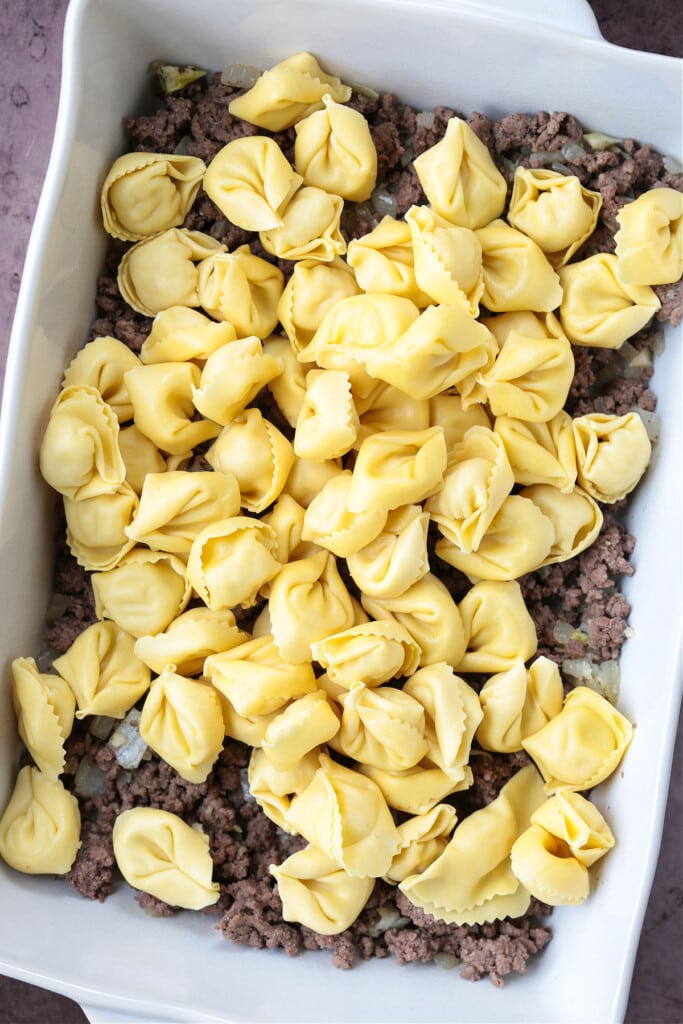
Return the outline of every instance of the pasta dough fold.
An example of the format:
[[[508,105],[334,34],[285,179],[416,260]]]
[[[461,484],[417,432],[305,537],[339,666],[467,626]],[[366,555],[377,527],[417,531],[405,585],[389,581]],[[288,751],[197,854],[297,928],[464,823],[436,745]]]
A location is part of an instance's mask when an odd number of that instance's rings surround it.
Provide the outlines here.
[[[370,687],[357,680],[340,698],[343,708],[339,732],[330,739],[330,746],[363,765],[387,771],[400,771],[411,768],[427,756],[428,744],[425,735],[425,714],[421,704],[404,690],[389,686]]]
[[[234,224],[248,231],[256,232],[282,226],[282,212],[303,181],[301,175],[295,172],[274,139],[263,135],[252,135],[234,139],[217,152],[207,168],[203,183],[203,189],[225,216]]]
[[[220,693],[228,699],[240,716],[268,715],[279,711],[290,701],[316,690],[316,680],[311,664],[307,661],[296,664],[285,660],[280,654],[271,633],[246,641],[228,650],[208,657],[204,666],[204,673]]]
[[[284,277],[280,269],[266,260],[251,253],[247,243],[231,252],[224,251],[224,247],[202,260],[197,271],[197,302],[213,319],[228,321],[233,327],[238,337],[256,336],[265,339],[277,326],[277,305],[284,287]]]
[[[480,228],[477,233],[482,250],[484,285],[481,301],[488,310],[494,313],[518,311],[549,312],[559,307],[563,297],[561,280],[546,256],[536,242],[501,219],[497,219]]]
[[[351,576],[359,589],[370,599],[389,599],[399,597],[428,573],[429,569],[427,538],[429,515],[417,504],[407,504],[389,512],[384,527],[377,537],[355,552],[347,556],[347,566]]]
[[[133,418],[133,408],[126,390],[124,376],[126,371],[140,364],[139,359],[126,344],[110,336],[103,336],[94,339],[83,346],[72,360],[64,374],[63,387],[83,386],[96,388],[103,400],[115,414],[120,424]]]
[[[354,202],[361,202],[370,198],[377,179],[377,154],[367,121],[359,111],[336,102],[330,93],[323,94],[324,109],[311,113],[295,125],[294,165],[306,184],[315,186]]]
[[[234,476],[218,472],[188,471],[168,471],[164,473],[149,473],[144,481],[139,506],[131,524],[126,527],[126,535],[134,541],[150,548],[178,554],[188,554],[197,535],[215,521],[237,515],[240,507],[240,495],[238,483]]]
[[[214,322],[197,309],[178,305],[174,305],[160,311],[155,317],[150,332],[143,343],[140,352],[140,360],[146,364],[165,362],[205,361],[211,354],[227,343],[235,340],[236,334],[234,327],[226,321]]]
[[[253,400],[262,388],[281,373],[284,365],[282,361],[264,352],[259,338],[252,336],[230,342],[209,355],[202,370],[199,387],[192,387],[193,404],[202,415],[216,423],[226,426]]]
[[[99,619],[110,619],[126,632],[135,637],[158,633],[166,629],[172,620],[187,607],[191,596],[191,586],[186,575],[186,567],[179,557],[169,553],[148,551],[142,548],[133,548],[113,569],[94,573],[91,578],[95,600],[96,613]]]
[[[227,610],[235,606],[250,607],[256,602],[259,590],[280,571],[281,566],[275,555],[277,540],[275,533],[267,524],[254,517],[236,515],[213,521],[200,531],[192,542],[187,563],[187,576],[196,593],[208,607],[216,611]]]
[[[483,581],[474,584],[458,605],[466,640],[466,651],[453,667],[460,672],[472,672],[495,673],[507,670],[518,660],[528,661],[537,651],[537,637],[534,623],[526,607],[520,586],[516,581]]]
[[[578,469],[578,482],[586,492],[598,501],[612,503],[622,499],[636,487],[648,466],[651,455],[651,445],[644,422],[636,411],[620,416],[597,413],[576,417],[573,421],[573,427]]]
[[[371,509],[356,514],[348,509],[347,500],[352,481],[352,471],[344,470],[327,480],[320,491],[311,501],[304,513],[302,539],[314,543],[331,551],[339,557],[350,557],[376,538],[386,523],[387,513],[381,509],[377,511]]]
[[[270,871],[276,880],[278,891],[283,907],[283,920],[297,922],[323,935],[336,935],[350,927],[363,909],[374,887],[374,879],[370,877],[354,877],[318,848],[310,844],[291,855],[279,866],[272,865]]]
[[[315,259],[327,262],[346,253],[346,242],[339,226],[345,202],[339,195],[332,194],[312,185],[303,185],[294,195],[282,213],[282,225],[258,233],[263,248],[269,253],[286,260]]]
[[[42,773],[39,769],[27,765],[19,771],[10,799],[0,819],[0,855],[13,869],[30,874],[66,874],[70,869],[78,852],[81,821],[77,798],[65,788],[61,780]]]
[[[567,263],[594,231],[603,200],[601,193],[585,189],[576,175],[566,175],[549,169],[516,167],[508,214],[509,223],[533,239],[546,254],[552,265],[556,268]]]
[[[58,675],[39,672],[34,658],[15,658],[11,664],[13,681],[12,696],[19,734],[39,770],[48,778],[57,779],[65,764],[65,750],[64,743],[72,730],[75,708],[75,696],[67,682]]]
[[[414,159],[414,167],[427,199],[437,213],[451,223],[473,229],[480,228],[501,215],[505,205],[507,188],[505,180],[496,167],[487,148],[463,119],[453,116],[448,122],[444,138]]]
[[[200,910],[217,902],[220,894],[219,884],[212,881],[213,862],[209,851],[209,837],[203,832],[187,824],[177,815],[161,809],[149,807],[134,807],[120,813],[114,822],[113,837],[114,853],[119,870],[130,885],[161,900],[169,905],[194,910]]]
[[[201,373],[197,366],[189,362],[165,362],[138,366],[126,373],[125,380],[133,406],[135,424],[141,432],[156,444],[159,449],[173,455],[183,455],[198,445],[217,436],[220,432],[220,425],[203,418],[195,419],[195,410],[192,398],[194,388],[199,386]]]
[[[552,793],[561,786],[571,790],[589,790],[600,783],[616,770],[632,738],[633,728],[630,722],[601,695],[585,686],[578,686],[567,695],[561,712],[537,732],[523,740],[523,747],[536,763],[544,778],[547,792]]]
[[[169,665],[152,683],[142,708],[139,725],[140,736],[157,754],[189,782],[202,783],[206,780],[223,746],[224,728],[220,698],[215,689],[206,682],[186,678],[175,673],[175,666]]]
[[[432,427],[422,431],[385,431],[368,436],[361,444],[353,470],[352,480],[347,497],[347,507],[353,512],[391,510],[405,504],[420,502],[438,489],[442,482],[447,460],[445,441],[442,428]]]
[[[348,689],[355,681],[360,680],[368,687],[376,686],[393,678],[410,675],[417,669],[421,651],[408,631],[397,620],[386,619],[368,621],[353,625],[348,629],[311,644],[312,659],[322,665],[333,682]]]
[[[343,84],[340,79],[325,72],[311,53],[304,51],[287,58],[262,73],[253,87],[230,102],[228,111],[234,116],[271,131],[277,132],[289,127],[323,106],[323,96],[328,93],[335,101],[346,102],[351,97],[351,87]]]
[[[202,606],[186,610],[171,622],[166,630],[155,635],[140,636],[135,642],[134,649],[136,656],[157,674],[161,674],[166,666],[174,664],[179,675],[191,677],[201,674],[205,661],[210,655],[228,650],[246,641],[249,636],[236,626],[233,613],[226,611],[216,611]]]
[[[187,155],[137,152],[131,152],[118,157],[110,169],[102,186],[100,201],[104,228],[111,236],[127,241],[135,241],[182,224],[198,193],[207,166],[200,158]]]
[[[511,753],[523,749],[521,740],[538,731],[561,711],[564,697],[562,681],[557,664],[544,656],[539,656],[527,669],[521,659],[517,661],[508,669],[489,677],[478,694],[484,715],[476,731],[476,739],[484,749],[504,753]]]
[[[629,285],[658,285],[678,282],[683,274],[683,198],[680,192],[672,188],[655,188],[643,194],[620,209],[616,216],[619,227],[615,237],[618,272],[621,281]]]
[[[198,263],[208,258],[213,254],[225,252],[225,246],[206,233],[174,227],[137,242],[125,252],[120,262],[117,277],[119,290],[124,300],[137,312],[154,318],[162,310],[172,306],[196,307],[200,305]]]
[[[235,476],[239,484],[242,506],[251,512],[261,513],[278,498],[284,486],[295,458],[291,443],[256,407],[246,409],[235,417],[230,424],[221,430],[216,440],[206,454],[206,458],[213,470]]]

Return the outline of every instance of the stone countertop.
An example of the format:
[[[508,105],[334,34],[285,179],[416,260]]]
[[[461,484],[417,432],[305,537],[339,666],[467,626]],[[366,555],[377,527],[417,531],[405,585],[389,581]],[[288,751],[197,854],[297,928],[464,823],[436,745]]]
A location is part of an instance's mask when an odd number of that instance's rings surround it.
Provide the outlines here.
[[[6,352],[25,251],[50,151],[58,99],[62,30],[67,0],[5,0],[0,7],[0,124],[3,130],[0,145],[0,251],[0,383],[3,377]],[[683,719],[678,735],[660,857],[637,956],[625,1024],[680,1024],[683,1020],[683,816]],[[605,38],[627,47],[679,56],[683,55],[683,12],[676,0],[595,0],[591,3]],[[86,1018],[78,1005],[56,994],[0,976],[0,1019],[7,1024],[84,1024]]]

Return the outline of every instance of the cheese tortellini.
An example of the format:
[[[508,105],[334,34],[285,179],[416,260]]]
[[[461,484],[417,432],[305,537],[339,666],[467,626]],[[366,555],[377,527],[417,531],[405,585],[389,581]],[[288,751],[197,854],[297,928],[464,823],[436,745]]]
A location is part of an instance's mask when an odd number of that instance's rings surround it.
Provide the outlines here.
[[[121,295],[130,306],[139,313],[152,317],[168,307],[177,306],[197,307],[202,304],[198,290],[199,280],[198,264],[216,253],[223,252],[225,247],[211,236],[199,231],[173,227],[150,236],[136,243],[124,253],[118,269],[118,285]]]
[[[206,780],[223,746],[224,728],[220,698],[217,692],[209,683],[180,676],[171,664],[152,682],[141,711],[139,726],[140,736],[162,759],[173,767],[187,782],[200,783]]]
[[[576,175],[566,175],[550,169],[517,167],[515,171],[512,194],[508,214],[509,223],[533,239],[545,253],[554,267],[562,266],[569,260],[594,231],[602,204],[602,193],[585,189]]]
[[[67,790],[60,779],[43,773],[37,768],[27,765],[19,771],[9,802],[0,819],[0,854],[7,864],[19,871],[32,874],[66,874],[71,868],[78,853],[81,820],[78,802],[75,796]]]
[[[311,53],[303,51],[285,59],[262,73],[252,88],[230,102],[229,110],[232,115],[270,131],[276,132],[292,126],[314,111],[322,108],[324,95],[329,94],[336,102],[346,102],[351,97],[351,87],[343,84],[339,78],[327,73]]]
[[[650,461],[651,445],[643,419],[635,412],[620,416],[595,413],[575,418],[572,423],[576,448],[578,482],[585,491],[598,501],[612,503],[625,497],[638,484]]]
[[[324,109],[314,112],[296,123],[295,130],[294,162],[297,172],[301,174],[306,185],[316,186],[350,201],[361,202],[369,198],[375,186],[377,174],[377,154],[367,121],[360,112],[335,101],[329,93],[322,96]]]
[[[437,213],[451,223],[473,229],[483,227],[503,212],[507,189],[505,180],[496,167],[488,150],[467,123],[459,117],[449,119],[443,139],[414,159],[414,167],[427,199]]]
[[[271,873],[277,881],[278,892],[283,905],[283,920],[298,922],[320,934],[334,935],[344,931],[354,922],[366,903],[374,887],[374,878],[353,876],[325,853],[312,844],[308,844],[305,848],[291,855],[279,866],[271,866]]]
[[[208,836],[185,822],[177,815],[164,810],[150,807],[133,807],[118,815],[113,827],[113,845],[117,866],[126,880],[131,886],[175,907],[198,910],[216,903],[219,897],[219,884],[212,881],[213,864],[210,853]]]
[[[58,675],[40,672],[33,658],[15,658],[12,663],[13,688],[12,693],[19,734],[40,771],[47,777],[57,779],[64,767],[66,758],[64,744],[72,729],[75,709],[75,695],[67,681]]]
[[[101,190],[101,206],[103,223],[106,231],[114,237],[127,241],[135,241],[181,225],[190,209],[199,190],[206,168],[203,160],[189,155],[131,152],[117,158],[106,177]]]
[[[619,227],[615,237],[618,272],[621,281],[628,285],[641,285],[649,286],[674,283],[683,276],[683,194],[673,188],[657,188],[643,194],[633,201],[623,206],[616,216]]]
[[[274,139],[263,135],[241,137],[230,142],[213,157],[204,176],[203,187],[207,194],[233,224],[250,231],[258,231],[280,226],[282,222],[281,212],[302,183],[302,177],[294,171]]]

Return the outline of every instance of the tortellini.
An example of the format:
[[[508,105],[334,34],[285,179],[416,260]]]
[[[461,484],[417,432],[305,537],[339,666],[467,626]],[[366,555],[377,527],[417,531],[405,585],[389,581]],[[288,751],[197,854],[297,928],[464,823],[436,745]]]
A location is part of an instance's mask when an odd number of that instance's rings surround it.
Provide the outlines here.
[[[602,204],[602,193],[585,189],[576,175],[565,175],[551,169],[516,167],[508,215],[508,222],[534,240],[546,254],[553,267],[563,266],[590,236],[595,229]]]
[[[123,298],[136,312],[152,317],[170,306],[198,307],[201,303],[198,290],[199,278],[197,264],[215,253],[224,251],[225,247],[211,236],[198,231],[175,227],[150,236],[138,242],[125,252],[119,265],[118,276],[118,287]]]
[[[672,188],[655,188],[622,207],[615,217],[619,226],[615,237],[618,272],[621,281],[628,285],[641,285],[649,286],[674,283],[683,276],[683,194]]]
[[[315,110],[323,108],[323,95],[328,94],[336,101],[345,102],[351,97],[351,87],[343,84],[340,79],[325,72],[312,54],[304,51],[283,60],[262,73],[253,87],[230,102],[229,111],[233,115],[265,129],[276,132],[291,126]]]
[[[302,183],[302,176],[294,171],[274,139],[263,135],[240,137],[228,143],[213,157],[204,175],[203,187],[206,193],[232,223],[246,230],[257,231],[278,227],[282,224],[282,212],[293,195]]]
[[[259,391],[283,370],[283,361],[264,352],[260,339],[255,336],[233,340],[210,354],[203,367],[198,387],[192,386],[193,406],[207,419],[226,426],[255,398]]]
[[[459,781],[469,761],[471,744],[483,714],[476,692],[444,662],[430,664],[421,668],[406,681],[402,692],[414,698],[424,709],[428,759],[448,775]]]
[[[236,416],[231,423],[221,430],[216,440],[206,454],[207,460],[214,470],[235,476],[239,484],[242,506],[251,512],[261,513],[279,497],[294,462],[294,452],[291,444],[272,422],[265,418],[258,409],[251,407]]]
[[[426,206],[414,205],[406,212],[405,219],[410,228],[414,257],[415,277],[420,288],[436,303],[454,304],[463,303],[474,318],[479,313],[479,302],[483,289],[482,249],[476,234],[468,227],[454,225]]]
[[[75,796],[66,789],[60,779],[44,774],[37,768],[27,765],[19,771],[11,797],[0,820],[0,856],[15,870],[32,874],[65,874],[72,866],[78,851],[81,821],[78,802]]]
[[[484,321],[498,340],[500,347],[493,363],[477,376],[477,381],[484,390],[493,416],[507,415],[531,422],[545,422],[561,411],[565,403],[574,374],[575,363],[570,343],[564,335],[557,319],[552,313],[542,316],[527,312],[512,312]]]
[[[93,387],[98,391],[104,401],[114,412],[120,424],[133,418],[133,408],[127,393],[124,376],[126,371],[138,365],[138,358],[127,345],[111,336],[103,336],[88,342],[77,354],[71,362],[64,374],[63,387],[82,386]]]
[[[520,834],[528,827],[531,815],[544,800],[542,780],[533,765],[528,765],[515,774],[491,803],[471,814],[458,825],[441,855],[419,874],[409,876],[398,885],[412,903],[447,923],[458,924],[483,923],[499,917],[517,917],[526,912],[530,899],[530,893],[515,876],[510,865],[510,850]]]
[[[427,813],[448,796],[454,793],[469,788],[473,781],[472,769],[464,765],[459,773],[454,769],[447,773],[432,763],[428,758],[424,758],[419,764],[409,769],[394,771],[363,765],[360,770],[378,786],[390,807],[409,815],[422,815]]]
[[[105,621],[92,624],[79,634],[64,654],[54,660],[53,667],[69,685],[75,696],[77,705],[76,718],[82,718],[87,715],[105,715],[116,718],[123,718],[126,713],[149,688],[151,675],[148,667],[135,654],[133,636],[123,630],[115,622]]]
[[[387,514],[382,508],[376,511],[372,509],[358,513],[351,512],[347,506],[347,499],[352,480],[351,470],[343,470],[326,481],[320,491],[311,501],[303,514],[302,539],[327,549],[340,557],[350,557],[376,538],[386,523]]]
[[[426,502],[425,507],[443,535],[464,552],[477,551],[488,528],[513,488],[514,476],[502,441],[490,428],[474,426],[468,431],[463,440],[452,449],[442,488]]]
[[[374,878],[353,876],[325,853],[309,843],[305,848],[292,854],[279,866],[274,865],[269,869],[277,882],[278,891],[283,907],[283,920],[300,923],[322,935],[336,935],[351,926],[365,905],[374,887]]]
[[[173,619],[188,606],[191,595],[191,586],[187,578],[185,565],[178,556],[164,552],[154,552],[141,548],[133,548],[113,569],[94,573],[92,579],[97,618],[111,620],[134,637],[158,633],[166,629]]]
[[[323,96],[324,109],[314,112],[298,122],[295,127],[294,163],[298,173],[302,175],[306,185],[316,186],[350,201],[359,202],[369,199],[376,184],[377,172],[377,154],[367,121],[360,112],[335,101],[329,93]]]
[[[523,747],[536,763],[544,778],[547,792],[552,793],[561,786],[571,790],[589,790],[605,779],[615,771],[632,739],[633,728],[630,722],[600,694],[585,686],[578,686],[567,695],[560,713],[538,731],[523,740]]]
[[[339,730],[339,720],[328,699],[325,691],[319,689],[295,699],[274,716],[266,728],[261,746],[264,754],[278,771],[286,771],[295,767],[302,757],[331,740]]]
[[[282,259],[292,260],[311,259],[330,261],[346,252],[346,242],[341,231],[340,223],[344,202],[342,198],[311,185],[304,185],[294,195],[283,212],[281,225],[258,233],[261,243],[267,252]]]
[[[286,820],[292,797],[302,792],[309,784],[318,768],[320,750],[316,748],[299,758],[291,769],[283,770],[277,769],[260,748],[260,737],[257,744],[252,737],[243,741],[252,743],[253,748],[248,765],[248,780],[250,792],[265,814],[283,830],[290,833],[294,831]],[[278,714],[267,716],[257,716],[265,722],[264,731]]]
[[[146,545],[152,549],[187,555],[200,532],[217,520],[237,515],[240,507],[239,484],[234,476],[218,472],[168,471],[164,473],[148,473],[145,479],[138,508],[131,524],[126,527],[126,535],[137,543]]]
[[[81,566],[88,570],[105,570],[115,567],[126,553],[134,547],[134,541],[129,538],[127,531],[137,511],[139,504],[138,498],[131,486],[124,482],[112,493],[97,495],[76,501],[67,497],[63,499],[66,524],[66,538],[71,552]]]
[[[440,539],[434,548],[437,556],[465,574],[472,583],[483,580],[500,581],[513,581],[545,564],[552,547],[555,536],[553,522],[544,513],[539,506],[523,494],[511,494],[506,497],[478,545],[475,551],[465,552],[447,537]]]
[[[650,461],[651,445],[644,422],[635,411],[622,416],[594,413],[574,418],[573,423],[579,485],[597,501],[612,503],[625,497],[638,484]]]
[[[208,835],[184,822],[177,814],[151,807],[134,807],[122,812],[115,820],[113,831],[113,847],[117,865],[123,876],[131,886],[175,907],[198,910],[216,903],[220,895],[218,883],[212,881],[213,863],[210,853]]]
[[[142,345],[140,352],[140,360],[145,364],[170,362],[205,361],[214,352],[236,338],[235,328],[226,321],[216,322],[210,319],[197,309],[185,306],[175,305],[162,310],[155,316],[151,330]]]
[[[599,534],[603,521],[602,511],[594,499],[577,486],[570,492],[564,493],[549,484],[537,484],[521,489],[519,498],[530,500],[542,514],[552,524],[553,536],[547,553],[540,564],[546,565],[564,561],[580,553],[591,545]]]
[[[83,385],[72,385],[62,389],[50,412],[48,423],[41,441],[39,457],[40,471],[46,482],[63,496],[76,500],[113,492],[122,484],[125,477],[125,467],[118,444],[119,424],[115,414],[102,398],[95,387]]]
[[[483,305],[493,313],[520,311],[549,312],[558,308],[563,300],[563,284],[542,249],[530,238],[499,218],[476,230],[482,250],[484,287],[481,299]],[[569,330],[564,324],[565,330],[572,340]]]
[[[347,566],[350,574],[360,591],[370,598],[398,598],[429,572],[429,558],[427,548],[427,538],[429,515],[419,504],[407,504],[389,512],[384,527],[376,538],[354,553],[347,556]]]
[[[389,883],[399,883],[410,875],[422,873],[444,850],[457,819],[455,808],[448,804],[437,804],[428,811],[409,818],[398,825],[398,829],[401,845],[385,878]]]
[[[393,618],[406,628],[421,650],[420,666],[443,661],[454,667],[460,663],[466,648],[466,637],[459,609],[445,584],[433,574],[427,572],[398,596],[379,598],[361,594],[361,602],[366,611],[375,619]]]
[[[68,738],[73,724],[75,708],[75,696],[69,684],[58,675],[40,672],[33,658],[17,658],[12,661],[13,688],[12,693],[19,734],[40,771],[47,777],[56,779],[63,769],[65,762],[64,741]]]
[[[466,649],[462,657],[453,665],[457,671],[495,673],[507,670],[519,659],[527,662],[537,651],[537,637],[534,623],[526,607],[519,583],[515,581],[483,581],[474,584],[458,605],[466,640]]]
[[[307,372],[311,369],[315,368],[315,364],[305,364],[299,361],[292,344],[288,338],[273,333],[263,343],[263,352],[281,361],[283,369],[281,373],[269,381],[268,387],[279,411],[290,426],[294,429],[305,397]],[[320,264],[322,268],[328,264]]]
[[[187,565],[187,575],[192,586],[208,607],[214,610],[227,610],[238,605],[249,607],[255,603],[260,588],[280,571],[281,566],[275,555],[277,539],[271,526],[253,517],[236,515],[212,522],[200,531],[191,544]]]
[[[588,868],[614,846],[614,836],[599,810],[589,801],[576,792],[560,789],[531,815],[529,828],[518,837],[511,851],[511,866],[514,873],[533,895],[551,905],[569,905],[582,902],[589,894],[590,882]]]
[[[370,435],[361,445],[354,467],[352,480],[347,497],[347,507],[354,512],[377,510],[389,511],[402,505],[420,502],[438,489],[442,482],[447,460],[447,455],[443,431],[438,426],[421,431],[385,431]]]
[[[359,623],[339,633],[333,634],[311,645],[313,659],[325,668],[330,680],[348,689],[356,680],[362,680],[366,686],[373,687],[397,677],[412,675],[418,666],[421,652],[415,640],[401,624],[390,618]]]
[[[350,627],[354,622],[354,610],[350,595],[339,573],[334,556],[329,551],[321,550],[320,552],[284,565],[272,581],[269,602],[270,615],[275,643],[283,658],[294,663],[309,661],[311,656],[311,643]]]
[[[410,224],[386,214],[373,230],[359,238],[349,240],[347,252],[347,263],[354,271],[357,282],[365,293],[388,294],[407,299],[422,309],[433,301],[418,285],[415,274],[414,254]]]
[[[224,728],[220,698],[217,692],[209,683],[180,676],[171,664],[152,683],[142,708],[139,725],[140,736],[162,759],[170,765],[187,781],[200,784],[206,780],[223,746]]]
[[[479,698],[484,714],[476,732],[477,741],[484,749],[504,753],[509,753],[522,750],[522,739],[538,731],[561,711],[564,697],[562,681],[557,664],[546,657],[537,657],[527,670],[521,658],[504,672],[496,673],[488,678],[479,692]]]
[[[207,607],[196,607],[187,610],[176,617],[164,632],[138,637],[134,645],[134,654],[157,674],[161,674],[166,666],[173,664],[179,674],[190,677],[201,674],[205,661],[210,655],[226,651],[246,641],[249,636],[236,626],[233,612],[215,611]]]
[[[296,424],[293,445],[295,455],[319,461],[339,458],[353,447],[359,428],[359,419],[353,400],[349,375],[343,370],[310,370],[306,377],[306,391]]]
[[[201,305],[212,318],[227,321],[233,326],[238,337],[258,336],[263,339],[275,329],[277,322],[277,305],[284,287],[284,277],[280,269],[264,259],[253,254],[246,244],[229,253],[221,249],[203,259],[197,270],[197,305]]]
[[[581,261],[568,264],[559,270],[562,292],[559,315],[564,331],[573,344],[618,350],[625,340],[640,331],[661,307],[661,303],[652,288],[647,285],[625,283],[620,277],[618,257],[613,253],[600,252]]]
[[[114,237],[127,241],[135,241],[182,224],[198,193],[206,168],[203,160],[189,155],[131,152],[118,157],[107,174],[101,190],[101,209],[105,230]]]
[[[319,766],[308,786],[292,799],[288,814],[288,822],[310,843],[316,846],[355,878],[383,877],[389,869],[399,845],[399,837],[389,808],[380,790],[372,780],[359,772],[333,761],[329,755],[320,753]]]
[[[428,751],[428,742],[425,733],[425,712],[420,703],[404,689],[387,686],[372,687],[359,680],[352,683],[347,693],[339,696],[343,707],[339,733],[330,738],[330,746],[364,765],[387,771],[400,771],[411,768],[423,759]]]
[[[436,424],[430,421],[430,404],[428,399],[414,398],[390,384],[378,381],[377,386],[364,399],[354,396],[354,403],[358,413],[359,421],[356,440],[353,447],[358,448],[365,438],[374,433],[399,429],[410,430],[425,430]]]
[[[315,674],[310,662],[291,663],[282,657],[271,634],[251,638],[223,652],[207,657],[204,667],[204,673],[241,716],[269,715],[280,710],[290,701],[317,690]]]
[[[280,297],[277,308],[278,318],[296,352],[301,350],[309,343],[326,314],[338,300],[360,294],[360,290],[350,266],[338,256],[327,263],[316,259],[304,259],[297,261]]]
[[[572,418],[563,409],[546,422],[533,423],[505,415],[496,417],[493,428],[503,442],[516,483],[524,485],[543,484],[552,485],[565,494],[574,490],[577,474],[576,449]]]
[[[201,374],[199,368],[191,362],[162,362],[137,366],[126,373],[125,380],[132,401],[135,424],[141,432],[156,444],[159,449],[173,455],[182,455],[198,445],[217,436],[220,432],[220,425],[204,418],[195,418],[195,408],[192,400],[193,388],[199,387]]]
[[[487,148],[463,119],[453,116],[448,122],[444,137],[414,160],[414,167],[427,199],[437,213],[451,223],[473,229],[483,227],[503,212],[507,190],[505,179],[496,167]]]

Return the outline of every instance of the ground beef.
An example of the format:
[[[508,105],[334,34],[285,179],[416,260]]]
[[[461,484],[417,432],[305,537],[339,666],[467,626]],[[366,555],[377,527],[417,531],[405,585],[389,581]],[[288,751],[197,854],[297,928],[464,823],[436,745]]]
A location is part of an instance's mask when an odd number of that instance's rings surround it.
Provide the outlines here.
[[[398,889],[379,879],[362,913],[348,930],[331,937],[282,921],[282,906],[270,868],[306,844],[276,827],[249,795],[245,780],[250,751],[244,744],[228,739],[205,784],[191,784],[149,750],[135,771],[123,770],[106,738],[90,734],[88,720],[77,723],[67,742],[65,783],[78,796],[83,820],[82,844],[67,881],[87,898],[102,900],[121,882],[113,857],[112,828],[117,815],[131,806],[159,807],[202,827],[207,836],[221,898],[207,913],[218,916],[218,928],[227,940],[259,948],[282,948],[290,956],[305,950],[328,950],[336,967],[347,970],[359,960],[392,956],[401,964],[451,957],[467,980],[488,976],[498,986],[511,972],[524,973],[530,957],[541,951],[551,939],[548,907],[533,901],[525,917],[478,926],[457,926],[438,921],[412,905]],[[683,177],[667,171],[660,154],[628,138],[605,149],[594,150],[585,139],[583,126],[567,112],[514,113],[496,120],[475,111],[467,121],[488,149],[511,187],[515,166],[553,167],[577,174],[586,187],[601,191],[603,202],[598,227],[576,258],[598,251],[613,251],[617,212],[638,190],[663,185],[683,190]],[[616,659],[628,631],[629,604],[618,590],[621,578],[634,572],[628,560],[635,542],[620,522],[621,504],[605,508],[603,528],[593,547],[575,558],[528,575],[519,582],[538,633],[538,652],[558,661],[584,657],[596,663]],[[223,84],[216,73],[188,86],[181,94],[160,99],[157,110],[126,121],[129,149],[171,152],[177,148],[208,161],[228,142],[260,130],[230,116],[228,104],[240,91]],[[350,104],[366,116],[376,148],[384,202],[393,201],[397,218],[425,199],[412,160],[442,138],[454,109],[438,106],[431,116],[422,115],[390,93],[379,96],[354,94]],[[621,414],[635,407],[650,411],[655,407],[647,361],[636,375],[612,351],[575,347],[576,371],[566,408],[574,416],[600,409]],[[96,616],[89,578],[60,539],[57,545],[54,609],[46,634],[52,652],[61,654]],[[129,309],[119,293],[116,270],[127,243],[113,242],[97,284],[97,312],[88,337],[114,335],[138,353],[153,322]],[[511,776],[530,760],[524,752],[493,756],[474,743],[471,760],[473,786],[451,798],[460,820],[491,802]],[[266,254],[250,233],[230,224],[209,198],[201,191],[183,226],[208,232],[231,250],[248,241],[257,254],[278,263],[287,278],[293,267]],[[371,231],[384,212],[373,201],[346,205],[342,226],[347,239]],[[681,283],[657,288],[662,307],[657,319],[681,322]],[[470,585],[463,575],[443,565],[442,576],[458,601]],[[163,917],[175,910],[152,896],[136,897],[144,911]],[[629,341],[633,349],[652,353],[657,333],[650,327]],[[288,159],[293,160],[294,130],[274,134]],[[573,634],[559,643],[556,633],[558,621],[573,628]],[[239,623],[249,629],[259,607],[239,615]],[[290,437],[292,433],[271,404],[265,409]],[[208,468],[199,452],[192,468]],[[430,530],[430,552],[437,536]],[[88,772],[77,771],[86,758]]]

